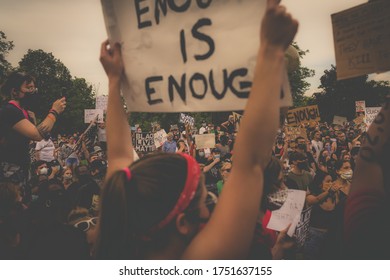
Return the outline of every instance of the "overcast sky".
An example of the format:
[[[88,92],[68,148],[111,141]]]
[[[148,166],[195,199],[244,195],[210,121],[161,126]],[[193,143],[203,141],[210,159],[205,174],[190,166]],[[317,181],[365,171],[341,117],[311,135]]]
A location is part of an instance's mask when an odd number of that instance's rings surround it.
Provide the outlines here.
[[[46,52],[50,52],[67,66],[73,76],[83,78],[96,87],[99,95],[107,93],[107,84],[105,74],[98,60],[100,43],[107,37],[101,7],[100,0],[0,0],[0,30],[6,33],[7,39],[13,41],[15,46],[7,58],[15,67],[28,49],[42,49]],[[325,69],[329,69],[331,64],[335,64],[332,29],[330,14],[367,2],[367,0],[282,0],[288,9],[300,22],[300,28],[296,40],[301,48],[310,51],[302,61],[303,66],[316,70],[316,76],[308,80],[312,85],[309,93],[316,91],[319,84],[319,80]],[[374,76],[375,79],[390,79],[389,72]]]

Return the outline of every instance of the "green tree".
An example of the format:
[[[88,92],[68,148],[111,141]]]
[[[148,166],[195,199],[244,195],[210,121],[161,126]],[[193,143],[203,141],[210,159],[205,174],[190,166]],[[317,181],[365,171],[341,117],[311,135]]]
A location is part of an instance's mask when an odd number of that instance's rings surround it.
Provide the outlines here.
[[[299,60],[299,67],[293,71],[289,71],[288,73],[292,94],[294,107],[298,107],[305,106],[311,103],[311,98],[304,96],[305,92],[310,88],[310,83],[307,82],[306,79],[314,76],[315,72],[314,70],[302,66]],[[303,50],[301,49],[295,41],[292,45],[296,48],[301,60],[310,50]]]
[[[94,95],[92,91],[92,86],[87,84],[86,79],[72,78],[69,70],[60,60],[54,57],[52,53],[47,53],[42,50],[31,50],[31,48],[19,63],[19,69],[31,73],[36,79],[36,84],[38,91],[39,102],[34,110],[39,120],[45,117],[53,102],[61,97],[65,96],[67,100],[67,108],[65,112],[60,118],[56,127],[59,132],[66,133],[83,130],[85,126],[83,123],[84,117],[84,109],[94,108]]]
[[[324,71],[324,75],[320,78],[321,84],[319,87],[321,91],[314,94],[314,98],[319,107],[321,117],[323,121],[332,122],[334,115],[347,117],[350,121],[355,117],[355,101],[365,100],[367,108],[368,107],[380,106],[384,101],[384,95],[390,92],[390,85],[388,81],[368,81],[368,76],[366,75],[344,80],[337,80],[337,69],[333,64],[330,69]]]
[[[4,32],[0,30],[0,84],[2,84],[7,76],[8,72],[9,72],[13,69],[12,68],[11,64],[5,59],[8,54],[14,47],[13,41],[8,41],[6,36]]]

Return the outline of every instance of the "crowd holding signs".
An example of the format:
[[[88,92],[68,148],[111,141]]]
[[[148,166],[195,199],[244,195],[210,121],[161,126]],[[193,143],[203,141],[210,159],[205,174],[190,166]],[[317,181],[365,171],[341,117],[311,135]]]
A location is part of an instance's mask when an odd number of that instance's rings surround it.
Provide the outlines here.
[[[30,162],[23,162],[23,168],[0,161],[1,180],[7,176],[21,187],[12,198],[17,210],[31,209],[33,216],[41,211],[53,220],[67,218],[67,222],[56,220],[59,226],[70,226],[86,233],[95,226],[99,216],[99,231],[106,225],[102,220],[108,217],[98,212],[111,207],[117,210],[113,224],[117,222],[120,230],[128,221],[133,234],[124,235],[126,247],[122,248],[119,241],[113,251],[132,249],[135,257],[142,246],[155,246],[158,230],[173,231],[176,239],[176,227],[182,217],[191,227],[200,223],[192,221],[190,212],[180,215],[194,201],[206,207],[207,218],[194,215],[203,222],[211,216],[216,199],[227,189],[231,191],[229,178],[232,168],[241,163],[236,174],[244,182],[240,188],[259,184],[258,202],[252,214],[254,233],[246,240],[254,244],[251,249],[262,257],[276,258],[275,247],[291,258],[302,256],[307,259],[340,258],[343,238],[343,219],[355,170],[359,170],[357,157],[376,160],[376,150],[362,145],[366,140],[373,146],[383,142],[379,136],[372,139],[366,130],[384,120],[380,107],[367,107],[364,101],[356,101],[356,118],[351,122],[344,116],[335,115],[331,124],[323,122],[317,105],[293,108],[287,73],[282,61],[283,53],[279,52],[280,71],[284,76],[279,95],[274,95],[276,108],[288,108],[276,138],[268,137],[269,145],[265,145],[268,131],[255,129],[258,134],[250,134],[249,124],[240,128],[245,132],[236,143],[241,124],[247,117],[235,112],[244,109],[251,88],[258,47],[259,13],[264,13],[267,1],[249,0],[203,1],[101,0],[110,41],[121,42],[126,74],[122,87],[129,111],[156,112],[181,112],[178,122],[184,125],[172,124],[169,129],[153,122],[151,131],[146,132],[138,125],[132,126],[132,152],[126,114],[120,112],[122,104],[116,103],[118,111],[110,110],[106,138],[105,118],[108,96],[97,96],[95,109],[84,110],[84,121],[90,125],[84,132],[51,139],[46,127],[33,126],[41,142],[30,148],[39,156],[30,169]],[[339,79],[390,69],[388,51],[390,40],[388,12],[390,5],[384,1],[377,1],[332,15]],[[165,219],[156,219],[154,226],[149,226],[143,215],[155,211],[155,207],[166,203],[165,195],[176,188],[177,179],[168,172],[184,169],[185,184],[174,195],[179,198]],[[202,122],[202,128],[195,127],[197,121],[191,111],[232,111],[227,121],[218,124]],[[50,216],[63,206],[55,203],[69,197],[69,213],[60,218]],[[108,239],[101,238],[97,242],[107,242],[109,250],[123,232],[116,233],[107,228]],[[145,163],[154,162],[159,157],[168,159],[169,163],[160,160],[157,171],[137,160],[150,153],[159,155],[146,157]],[[120,71],[115,72],[116,89],[110,91],[110,101],[120,96],[119,83]],[[51,108],[46,121],[53,126],[60,114]],[[256,120],[264,120],[262,127],[276,129],[278,125],[268,126],[268,111]],[[17,225],[8,234],[17,233],[10,247],[11,252],[17,245],[19,234]],[[83,253],[89,258],[95,254],[93,240]],[[102,54],[113,55],[119,48],[102,48]],[[102,55],[101,59],[107,73],[113,70],[106,63],[108,58]],[[151,207],[138,211],[138,201],[146,205],[151,202]],[[188,240],[183,238],[174,241],[184,247]],[[29,119],[27,111],[20,110],[21,119]],[[101,190],[106,191],[101,208],[99,202]],[[63,98],[57,107],[64,111],[66,103]],[[161,184],[165,188],[150,200]],[[205,184],[206,190],[199,199],[197,190],[203,190]],[[0,216],[0,225],[10,221]],[[277,92],[279,80],[272,85]],[[50,160],[45,160],[45,152],[51,155]],[[249,188],[249,197],[257,193]],[[382,133],[386,130],[379,126],[378,131]],[[271,101],[262,103],[264,109]],[[118,138],[112,136],[124,131]],[[145,179],[140,169],[147,174]],[[232,207],[234,212],[241,207]],[[144,179],[149,183],[142,185]]]

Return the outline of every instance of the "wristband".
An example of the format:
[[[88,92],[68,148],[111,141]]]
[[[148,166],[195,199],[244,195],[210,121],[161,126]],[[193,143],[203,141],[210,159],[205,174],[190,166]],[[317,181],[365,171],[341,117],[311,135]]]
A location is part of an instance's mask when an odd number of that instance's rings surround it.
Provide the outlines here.
[[[50,113],[46,116],[54,122],[56,122],[56,118],[54,114],[52,112],[48,112]]]
[[[57,119],[59,117],[59,113],[55,110],[53,108],[49,110],[49,113],[52,113]]]

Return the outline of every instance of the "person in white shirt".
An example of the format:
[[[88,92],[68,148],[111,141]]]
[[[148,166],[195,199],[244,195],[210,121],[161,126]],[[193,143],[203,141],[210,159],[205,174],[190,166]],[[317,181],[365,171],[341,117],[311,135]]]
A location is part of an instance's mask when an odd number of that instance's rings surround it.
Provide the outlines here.
[[[321,132],[319,131],[314,131],[313,136],[313,140],[311,141],[312,147],[313,148],[315,152],[315,156],[314,157],[316,162],[318,163],[318,158],[319,160],[320,153],[323,149],[324,148],[324,144],[322,141]]]
[[[54,155],[55,147],[53,142],[50,137],[51,136],[47,136],[36,144],[35,150],[36,154],[36,158],[37,160],[41,160],[46,162],[50,162],[54,160],[55,159]]]
[[[199,134],[205,134],[207,131],[207,123],[206,122],[202,122],[202,126],[199,130]]]

